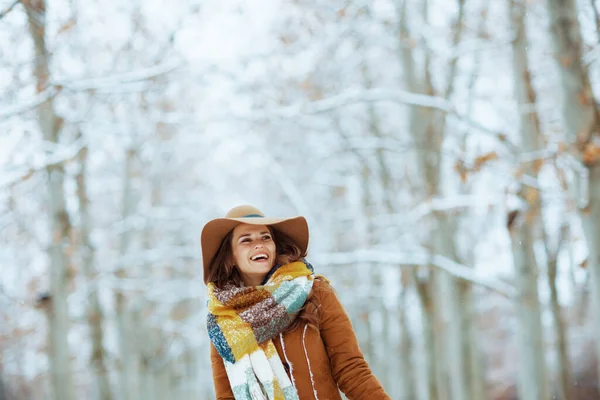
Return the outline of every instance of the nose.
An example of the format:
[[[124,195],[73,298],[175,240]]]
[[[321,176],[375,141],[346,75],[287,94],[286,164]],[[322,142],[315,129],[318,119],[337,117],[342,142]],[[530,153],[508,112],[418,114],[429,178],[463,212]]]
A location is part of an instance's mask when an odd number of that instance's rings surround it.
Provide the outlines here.
[[[254,249],[261,248],[263,247],[263,244],[261,243],[257,243],[254,245]]]

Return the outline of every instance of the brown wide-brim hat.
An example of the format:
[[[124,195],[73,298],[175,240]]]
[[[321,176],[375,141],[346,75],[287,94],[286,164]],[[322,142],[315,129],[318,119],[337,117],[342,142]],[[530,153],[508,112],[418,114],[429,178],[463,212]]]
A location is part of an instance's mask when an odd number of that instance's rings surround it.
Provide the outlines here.
[[[249,205],[242,205],[234,208],[229,211],[224,218],[217,218],[210,221],[204,226],[201,235],[201,243],[203,264],[204,272],[203,271],[204,282],[207,283],[207,277],[210,263],[218,251],[225,236],[238,225],[242,223],[254,225],[264,225],[271,226],[289,236],[300,249],[303,253],[307,251],[309,240],[309,233],[307,221],[304,217],[300,216],[288,218],[267,218],[261,211],[254,207]]]

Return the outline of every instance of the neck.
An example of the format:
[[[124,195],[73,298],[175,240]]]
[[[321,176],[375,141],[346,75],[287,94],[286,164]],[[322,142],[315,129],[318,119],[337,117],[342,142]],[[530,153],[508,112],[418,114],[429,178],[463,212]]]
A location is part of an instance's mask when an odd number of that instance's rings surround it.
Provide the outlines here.
[[[262,276],[250,276],[246,275],[241,278],[246,286],[260,286],[263,281],[266,275],[261,277]]]

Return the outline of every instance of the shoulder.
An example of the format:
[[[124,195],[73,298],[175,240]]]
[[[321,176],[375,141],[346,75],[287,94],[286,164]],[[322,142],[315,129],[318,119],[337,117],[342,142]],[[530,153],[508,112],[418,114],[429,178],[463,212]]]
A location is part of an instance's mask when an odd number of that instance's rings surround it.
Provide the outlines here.
[[[313,291],[318,292],[332,292],[334,291],[333,287],[330,282],[325,276],[321,275],[316,275],[314,280],[313,287]]]
[[[315,278],[312,289],[313,295],[317,300],[322,303],[332,296],[335,296],[335,289],[327,278],[321,275],[317,275]]]
[[[320,319],[320,328],[327,330],[332,328],[331,323],[343,323],[347,318],[347,313],[336,292],[336,291],[328,279],[322,276],[317,276],[314,281],[312,295],[314,305],[316,305]]]

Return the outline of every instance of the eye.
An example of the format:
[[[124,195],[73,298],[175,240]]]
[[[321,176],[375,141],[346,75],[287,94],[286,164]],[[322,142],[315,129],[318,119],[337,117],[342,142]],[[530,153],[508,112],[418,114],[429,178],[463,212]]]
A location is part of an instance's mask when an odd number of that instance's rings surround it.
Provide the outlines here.
[[[269,235],[264,235],[263,238],[263,240],[271,240],[271,236]]]
[[[245,238],[240,241],[241,243],[245,243],[250,242],[250,239],[249,238]]]

